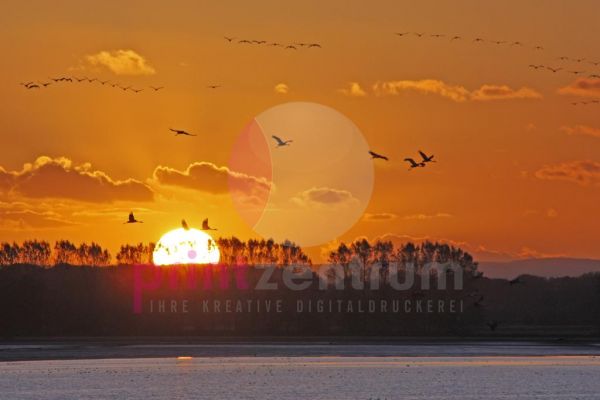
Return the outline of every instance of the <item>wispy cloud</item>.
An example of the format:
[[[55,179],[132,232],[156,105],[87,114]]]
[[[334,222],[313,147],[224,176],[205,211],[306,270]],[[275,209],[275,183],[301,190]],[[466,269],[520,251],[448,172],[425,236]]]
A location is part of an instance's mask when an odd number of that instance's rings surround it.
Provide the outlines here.
[[[366,221],[383,221],[392,220],[398,217],[396,216],[398,215],[391,213],[387,213],[383,212],[385,213],[365,213],[363,219]]]
[[[283,83],[277,83],[279,84],[275,85],[274,90],[276,93],[283,94],[287,94],[289,90],[289,88],[287,84]]]
[[[587,97],[600,97],[600,79],[596,78],[580,78],[575,81],[569,85],[561,88],[558,91],[559,94],[580,96]]]
[[[373,86],[373,90],[376,95],[397,95],[406,91],[414,91],[422,93],[426,93],[435,94],[452,100],[458,102],[463,102],[469,99],[469,91],[462,86],[454,85],[450,85],[440,80],[428,79],[423,80],[407,80],[380,82],[376,82]]]
[[[436,218],[450,218],[454,216],[450,214],[442,212],[437,212],[439,213],[431,214],[413,214],[404,216],[403,219],[408,220],[428,220]]]
[[[339,92],[345,95],[355,97],[363,97],[367,95],[367,94],[362,88],[359,83],[355,82],[350,82],[348,88],[339,89]]]
[[[530,88],[524,87],[515,90],[506,85],[484,85],[471,93],[471,99],[475,101],[507,100],[510,99],[536,99],[543,98],[541,94]]]
[[[411,91],[427,94],[432,94],[447,98],[455,102],[478,101],[508,100],[511,99],[537,99],[542,98],[541,94],[530,88],[524,87],[518,89],[514,89],[506,85],[486,84],[475,90],[471,91],[463,86],[449,84],[440,80],[430,79],[422,80],[407,80],[380,82],[376,82],[372,88],[374,93],[379,96],[388,95],[398,95],[404,92]]]
[[[569,135],[576,135],[589,136],[593,137],[600,138],[600,129],[584,125],[576,125],[572,127],[566,126],[561,127],[562,131]]]
[[[156,73],[155,68],[151,66],[145,58],[133,50],[116,50],[112,51],[101,51],[95,54],[86,56],[85,58],[89,65],[96,67],[100,66],[106,68],[117,75],[152,75]]]
[[[291,200],[300,205],[332,205],[336,206],[346,204],[353,204],[359,202],[352,194],[352,193],[346,190],[324,187],[314,187],[300,193]]]
[[[547,165],[536,171],[535,176],[540,179],[549,180],[560,180],[567,181],[579,184],[583,186],[594,185],[600,185],[600,163],[593,161],[585,160],[587,161],[575,161],[562,163],[554,165]]]

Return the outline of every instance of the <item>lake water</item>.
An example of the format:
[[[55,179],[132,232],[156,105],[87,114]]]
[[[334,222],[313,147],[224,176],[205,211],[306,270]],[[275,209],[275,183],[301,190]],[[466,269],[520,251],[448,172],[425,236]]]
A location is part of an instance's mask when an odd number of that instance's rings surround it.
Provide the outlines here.
[[[555,356],[546,356],[394,357],[336,356],[292,357],[187,357],[182,353],[181,357],[101,359],[92,360],[18,361],[0,363],[0,399],[14,400],[23,399],[78,399],[173,399],[262,399],[284,400],[309,399],[345,400],[352,399],[569,399],[600,399],[600,355]]]

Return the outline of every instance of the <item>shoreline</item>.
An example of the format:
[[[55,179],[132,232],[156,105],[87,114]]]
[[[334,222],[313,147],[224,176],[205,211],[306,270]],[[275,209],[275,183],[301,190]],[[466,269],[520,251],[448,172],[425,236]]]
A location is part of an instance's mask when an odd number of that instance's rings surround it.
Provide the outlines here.
[[[181,356],[187,356],[196,358],[233,357],[454,357],[551,356],[600,356],[600,339],[583,338],[563,340],[546,340],[538,338],[440,338],[223,338],[175,338],[171,337],[153,338],[62,338],[24,338],[0,341],[0,362],[100,359],[151,358],[175,358]]]

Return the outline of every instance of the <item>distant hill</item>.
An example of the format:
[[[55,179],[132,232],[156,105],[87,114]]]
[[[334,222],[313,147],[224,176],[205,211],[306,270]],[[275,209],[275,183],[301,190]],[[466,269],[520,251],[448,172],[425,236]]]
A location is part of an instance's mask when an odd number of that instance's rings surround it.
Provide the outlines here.
[[[600,272],[600,260],[571,258],[541,258],[537,259],[527,259],[502,262],[488,262],[484,261],[479,263],[479,270],[483,272],[486,277],[495,278],[512,278],[523,274],[527,274],[545,277],[579,276],[585,273],[592,272]]]

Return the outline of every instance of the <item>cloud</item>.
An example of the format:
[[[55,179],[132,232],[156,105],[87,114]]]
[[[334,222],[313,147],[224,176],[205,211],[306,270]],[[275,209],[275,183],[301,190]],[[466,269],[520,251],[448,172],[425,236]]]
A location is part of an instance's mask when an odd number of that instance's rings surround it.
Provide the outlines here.
[[[596,128],[583,125],[576,125],[572,127],[566,126],[559,128],[564,132],[569,135],[578,135],[595,137],[600,138],[600,128]]]
[[[600,163],[593,161],[585,160],[587,161],[575,161],[552,165],[547,165],[536,171],[535,176],[540,179],[549,180],[562,180],[576,183],[584,186],[600,184]]]
[[[484,84],[478,90],[470,91],[463,86],[457,85],[451,85],[440,80],[430,79],[422,80],[407,80],[380,82],[376,82],[373,86],[373,90],[375,94],[380,96],[387,95],[398,95],[406,91],[414,91],[427,94],[434,94],[451,100],[456,102],[477,101],[485,101],[511,99],[537,99],[543,97],[539,93],[532,89],[525,87],[516,90],[504,85]]]
[[[505,85],[484,85],[471,93],[471,99],[475,101],[488,101],[493,100],[516,99],[537,99],[542,98],[541,94],[532,89],[525,87],[515,90]]]
[[[564,257],[567,255],[560,253],[547,253],[541,252],[535,249],[525,246],[523,246],[515,255],[516,258],[527,259],[551,258]]]
[[[89,163],[77,165],[65,157],[53,158],[42,156],[36,159],[34,163],[28,163],[24,165],[21,171],[10,171],[0,168],[0,192],[15,194],[29,198],[59,198],[92,202],[110,202],[123,200],[138,201],[153,201],[153,191],[146,185],[133,179],[121,180],[115,180],[102,171],[93,170]]]
[[[85,59],[91,66],[99,66],[107,68],[116,75],[152,75],[156,73],[156,70],[149,64],[145,58],[133,50],[124,50],[109,51],[101,51],[95,54],[86,56]]]
[[[449,218],[453,217],[452,215],[448,213],[444,213],[440,212],[441,213],[431,214],[417,214],[407,215],[403,217],[403,219],[408,220],[427,220],[437,218]]]
[[[365,213],[363,219],[366,221],[382,221],[391,220],[397,218],[397,215],[392,213]]]
[[[355,97],[363,97],[367,95],[367,94],[361,87],[359,83],[355,82],[349,82],[349,88],[339,89],[339,92],[345,95]]]
[[[405,91],[415,91],[423,93],[430,93],[439,95],[450,99],[457,102],[463,102],[469,99],[469,91],[462,86],[450,85],[443,82],[444,81],[429,79],[423,80],[406,80],[382,82],[376,82],[373,86],[373,90],[376,95],[397,95]]]
[[[300,193],[291,200],[300,205],[339,205],[355,203],[359,201],[349,191],[325,187],[314,187]]]
[[[585,78],[581,78],[567,86],[563,87],[558,90],[558,93],[564,95],[571,95],[587,97],[600,97],[600,79]]]
[[[56,212],[45,209],[49,205],[33,205],[18,201],[14,202],[4,202],[0,201],[0,229],[13,230],[26,230],[37,229],[54,228],[75,225],[75,223],[64,218]]]
[[[289,90],[289,88],[287,84],[283,83],[278,83],[280,84],[275,85],[274,90],[276,93],[283,94],[287,94]]]
[[[188,166],[186,170],[181,171],[165,166],[159,166],[154,170],[153,177],[156,183],[164,185],[175,186],[216,194],[222,194],[234,190],[250,195],[258,193],[268,193],[273,184],[264,178],[252,176],[231,170],[225,166],[220,167],[212,163],[203,161],[193,163]]]

